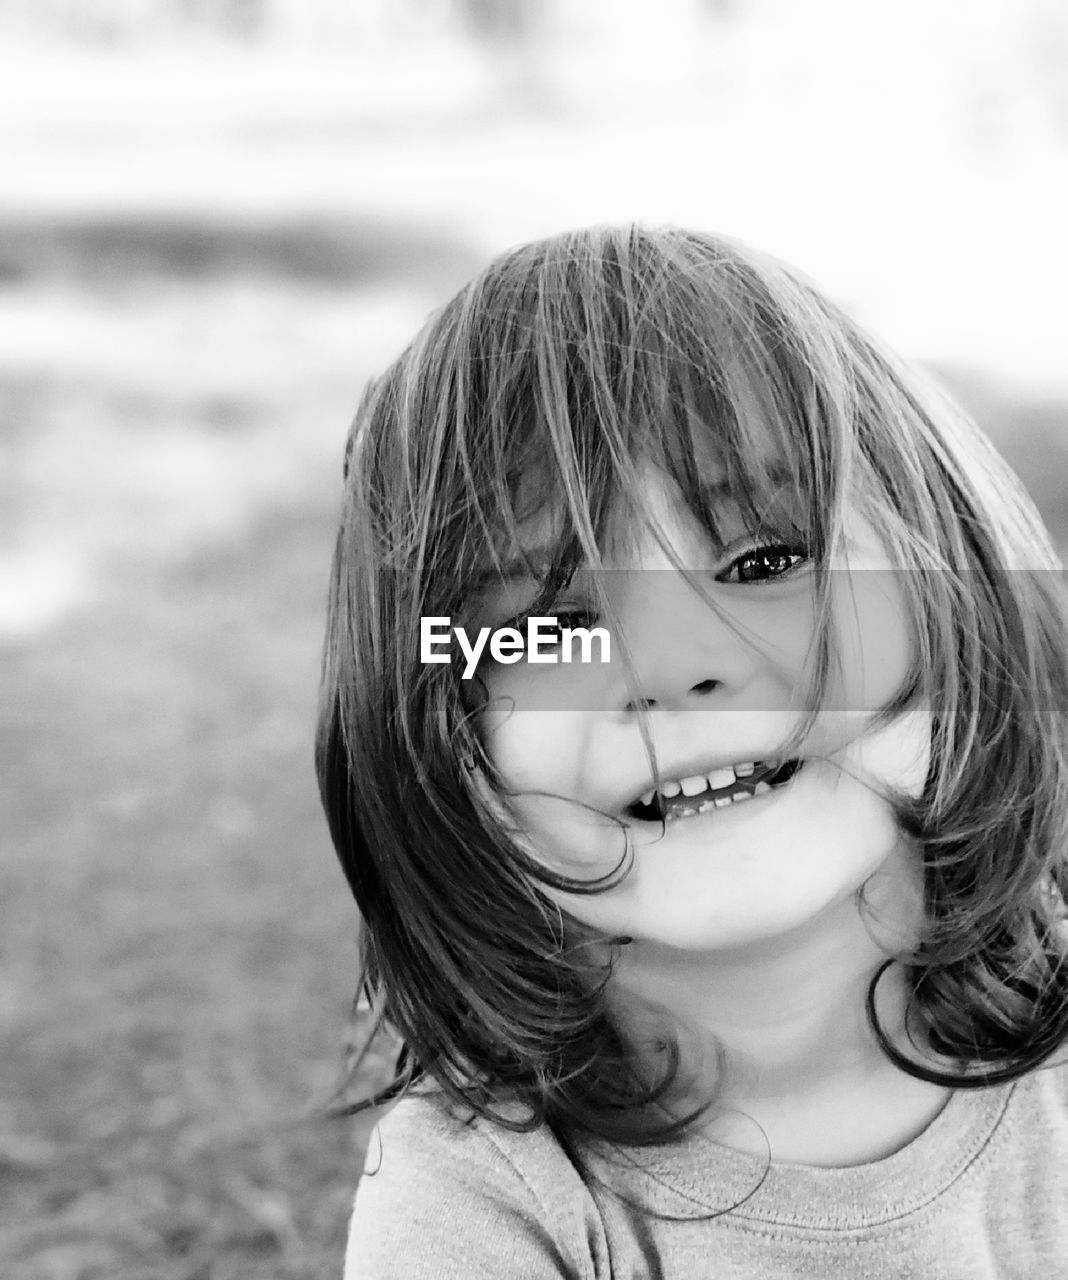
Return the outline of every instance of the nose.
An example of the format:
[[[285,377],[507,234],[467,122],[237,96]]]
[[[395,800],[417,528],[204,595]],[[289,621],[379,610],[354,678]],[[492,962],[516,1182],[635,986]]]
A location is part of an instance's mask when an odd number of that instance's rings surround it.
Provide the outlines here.
[[[676,483],[653,466],[645,468],[645,511],[652,521],[630,535],[626,551],[616,563],[626,570],[619,624],[628,660],[622,676],[625,687],[615,704],[628,714],[642,709],[712,709],[724,705],[753,678],[759,658],[757,649],[746,638],[746,629],[733,620],[715,571],[722,554],[690,511]],[[679,571],[679,564],[691,571],[688,576]]]
[[[720,612],[700,593],[715,599],[715,583],[710,574],[695,574],[700,591],[676,570],[638,570],[621,625],[629,661],[628,682],[619,704],[625,713],[656,708],[663,710],[709,709],[737,701],[735,696],[753,676],[758,654],[735,621]]]

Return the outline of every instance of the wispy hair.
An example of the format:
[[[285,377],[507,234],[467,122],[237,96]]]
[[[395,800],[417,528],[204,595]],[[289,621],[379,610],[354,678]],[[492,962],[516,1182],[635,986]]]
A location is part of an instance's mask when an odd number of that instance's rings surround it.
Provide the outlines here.
[[[683,1134],[700,1112],[669,1121],[656,1104],[669,1097],[680,1063],[676,1045],[652,1075],[613,1018],[607,988],[620,939],[605,938],[558,907],[551,890],[601,893],[626,873],[626,860],[594,882],[571,879],[530,854],[508,816],[508,792],[479,738],[476,706],[453,666],[419,662],[420,618],[460,614],[473,578],[524,549],[524,521],[549,510],[555,538],[534,613],[580,568],[601,565],[621,509],[646,519],[641,467],[651,460],[675,480],[692,515],[715,537],[719,515],[705,484],[710,449],[742,509],[762,519],[789,493],[790,515],[819,567],[841,543],[845,502],[856,493],[899,573],[916,649],[908,680],[878,715],[888,721],[921,696],[933,715],[932,765],[921,798],[893,797],[900,823],[922,848],[926,923],[918,949],[893,961],[906,967],[915,1042],[957,1066],[937,1068],[894,1047],[877,1023],[873,980],[868,1012],[888,1054],[910,1073],[960,1087],[1013,1079],[1050,1058],[1068,1033],[1063,902],[1068,891],[1068,634],[1060,569],[1040,519],[1015,477],[963,413],[919,372],[904,365],[796,272],[720,237],[629,225],[576,231],[520,247],[498,258],[441,310],[363,396],[346,449],[344,503],[332,569],[316,760],[321,793],[336,851],[360,909],[362,1000],[403,1047],[394,1078],[367,1106],[428,1077],[454,1101],[515,1128],[547,1123],[571,1145],[584,1135],[638,1143]],[[826,690],[836,651],[827,579],[817,573],[817,635],[805,716],[786,749],[802,740]]]

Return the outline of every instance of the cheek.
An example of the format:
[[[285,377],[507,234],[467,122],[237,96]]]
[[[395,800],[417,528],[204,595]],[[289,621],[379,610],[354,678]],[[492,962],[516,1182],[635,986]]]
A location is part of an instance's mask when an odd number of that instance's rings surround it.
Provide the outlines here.
[[[561,715],[548,712],[517,711],[511,708],[506,699],[500,699],[480,716],[479,728],[487,753],[509,787],[518,792],[559,789],[553,785],[567,777],[573,768],[578,753],[576,744],[567,737],[566,726],[560,724]]]
[[[895,790],[918,799],[922,794],[931,762],[932,721],[929,709],[926,704],[908,711],[886,726],[859,739],[853,746],[852,756],[862,773]]]
[[[487,753],[498,771],[507,794],[505,803],[518,840],[529,853],[557,870],[583,878],[609,871],[625,850],[625,836],[618,823],[599,812],[592,803],[579,803],[574,797],[589,799],[596,793],[589,772],[598,755],[592,748],[591,718],[580,712],[506,711],[502,708],[484,712],[479,725]]]
[[[583,748],[582,728],[579,717],[562,712],[511,710],[502,700],[480,717],[480,731],[487,753],[498,771],[509,796],[508,804],[520,827],[538,840],[542,827],[555,831],[569,814],[573,821],[576,806],[558,798],[581,794],[583,768],[588,754]]]
[[[916,647],[899,571],[886,567],[885,558],[872,555],[877,567],[839,572],[833,584],[833,597],[837,666],[833,670],[825,724],[834,727],[830,740],[837,736],[849,767],[875,783],[917,798],[922,794],[931,762],[932,721],[927,703],[911,708],[892,722],[871,732],[866,727],[871,716],[900,693],[910,675]]]
[[[914,643],[897,571],[880,569],[870,571],[841,573],[834,585],[834,608],[839,661],[835,700],[840,710],[871,713],[892,699],[905,683],[912,664]]]

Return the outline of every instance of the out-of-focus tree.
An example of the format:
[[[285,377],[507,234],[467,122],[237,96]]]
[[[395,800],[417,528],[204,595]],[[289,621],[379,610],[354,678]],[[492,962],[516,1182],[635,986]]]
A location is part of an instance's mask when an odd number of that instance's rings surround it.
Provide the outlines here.
[[[954,11],[951,31],[963,49],[961,65],[967,69],[963,102],[971,133],[986,145],[1043,146],[1046,140],[1068,141],[1068,7],[1063,0],[1031,0],[1013,5],[1007,0],[986,0],[979,8]]]
[[[458,14],[478,37],[512,45],[525,43],[531,39],[537,19],[538,7],[536,0],[456,0],[455,7]]]
[[[187,25],[214,28],[237,36],[250,37],[261,34],[266,28],[272,16],[270,0],[169,0],[177,14]]]
[[[1038,85],[1055,127],[1062,139],[1068,141],[1068,7],[1063,0],[1039,0],[1031,27],[1031,41]]]
[[[460,25],[475,39],[484,45],[495,62],[503,90],[510,95],[540,100],[546,95],[540,48],[547,12],[552,6],[538,0],[453,0],[453,11]]]

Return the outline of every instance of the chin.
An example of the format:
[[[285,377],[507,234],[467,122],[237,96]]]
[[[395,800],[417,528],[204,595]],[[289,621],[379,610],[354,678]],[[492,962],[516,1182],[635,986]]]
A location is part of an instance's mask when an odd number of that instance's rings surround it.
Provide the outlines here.
[[[661,824],[643,824],[643,830],[631,830],[633,862],[627,875],[612,889],[595,895],[555,895],[568,912],[610,934],[624,934],[643,946],[690,952],[723,952],[768,945],[819,925],[828,917],[857,911],[858,891],[896,859],[903,842],[888,805],[869,788],[825,761],[807,761],[786,786],[744,803]]]

